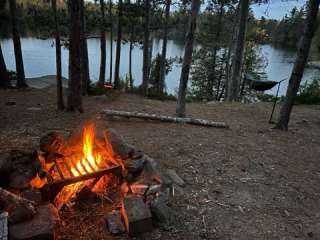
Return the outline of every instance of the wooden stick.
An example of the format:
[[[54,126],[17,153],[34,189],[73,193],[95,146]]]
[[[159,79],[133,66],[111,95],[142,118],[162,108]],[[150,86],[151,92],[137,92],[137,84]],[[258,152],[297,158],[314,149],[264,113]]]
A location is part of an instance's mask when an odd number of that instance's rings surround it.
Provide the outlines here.
[[[108,116],[114,116],[130,118],[136,118],[150,120],[155,120],[167,122],[180,123],[185,123],[195,125],[210,127],[221,128],[227,128],[229,127],[226,123],[222,122],[216,122],[208,120],[193,118],[185,118],[168,116],[153,114],[135,112],[131,112],[112,110],[107,109],[102,111],[102,113]]]
[[[36,212],[36,203],[14,194],[0,187],[0,200],[4,202],[4,203],[8,205],[13,204],[16,206],[21,206],[27,208],[30,212],[30,213],[34,215]]]

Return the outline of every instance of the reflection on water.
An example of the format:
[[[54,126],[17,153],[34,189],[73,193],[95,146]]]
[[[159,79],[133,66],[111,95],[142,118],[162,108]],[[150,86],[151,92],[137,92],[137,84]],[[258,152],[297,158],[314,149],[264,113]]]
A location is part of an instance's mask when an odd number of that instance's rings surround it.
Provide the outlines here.
[[[55,75],[55,54],[54,41],[51,39],[43,40],[32,38],[21,38],[26,77],[30,78],[46,75]],[[265,54],[268,61],[268,65],[266,70],[268,79],[278,81],[289,76],[293,66],[294,54],[285,50],[277,49],[269,45],[262,45],[262,52]],[[97,80],[99,76],[100,56],[100,39],[88,39],[88,49],[90,68],[90,76],[93,81]],[[137,45],[133,51],[133,77],[136,85],[141,84],[142,76],[142,49]],[[180,65],[175,64],[166,78],[167,89],[169,93],[175,93],[179,85],[180,71]],[[1,44],[3,52],[8,69],[15,70],[15,65],[12,41],[8,40],[2,40]],[[129,43],[122,44],[120,72],[122,78],[128,73],[129,59]],[[172,41],[168,41],[167,57],[182,57],[184,46]],[[68,77],[68,53],[67,49],[62,49],[62,73],[64,77]],[[162,44],[161,40],[155,39],[153,46],[153,56],[161,52]],[[312,69],[306,69],[303,80],[304,81],[311,78],[319,71]],[[107,60],[106,77],[109,77],[109,59],[110,49],[107,48]],[[280,94],[286,94],[287,81],[281,85]],[[276,93],[276,87],[267,93]],[[113,56],[115,56],[115,43],[114,45]],[[108,38],[107,46],[111,44]],[[114,66],[114,58],[113,60],[113,68]]]
[[[261,45],[262,52],[268,61],[268,65],[266,69],[267,76],[269,80],[279,81],[285,78],[289,78],[293,67],[293,63],[295,59],[295,53],[289,51],[276,48],[270,45]],[[309,81],[314,78],[316,74],[319,74],[319,70],[306,68],[304,74],[302,81],[302,85],[305,81]],[[285,95],[288,84],[288,79],[281,84],[279,93],[281,95]],[[265,92],[271,94],[276,94],[277,86],[272,89]]]

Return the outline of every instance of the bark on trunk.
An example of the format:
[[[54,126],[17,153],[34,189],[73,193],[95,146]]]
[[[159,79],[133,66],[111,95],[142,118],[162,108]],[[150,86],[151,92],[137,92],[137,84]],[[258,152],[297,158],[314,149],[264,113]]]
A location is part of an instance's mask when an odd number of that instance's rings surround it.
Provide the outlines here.
[[[120,87],[120,68],[121,54],[121,50],[122,32],[122,6],[122,0],[119,0],[118,3],[118,16],[117,35],[117,46],[116,50],[115,69],[115,76],[114,87],[115,89],[119,89]]]
[[[162,96],[164,92],[165,83],[166,69],[166,58],[167,46],[168,28],[168,23],[170,12],[171,0],[166,0],[165,17],[163,37],[163,41],[161,57],[160,66],[160,79],[158,92],[159,96]]]
[[[56,4],[56,0],[52,0],[52,8],[54,17],[55,31],[55,35],[56,55],[56,60],[57,88],[57,106],[58,110],[63,110],[64,108],[63,92],[62,81],[62,75],[61,56],[61,45],[58,19],[57,14]]]
[[[222,122],[216,122],[208,120],[193,118],[185,118],[168,116],[152,114],[135,112],[129,112],[123,111],[111,110],[105,109],[107,110],[102,111],[102,113],[108,116],[113,116],[130,118],[136,118],[148,120],[156,120],[166,122],[180,123],[184,123],[203,126],[221,128],[227,128],[229,127],[226,123]]]
[[[70,64],[69,68],[70,72],[69,74],[70,78],[69,80],[67,110],[72,111],[78,110],[79,112],[83,112],[81,90],[81,84],[80,79],[81,81],[80,62],[80,4],[80,0],[68,0],[68,5],[70,14],[70,30],[69,41],[70,45],[69,50],[69,64]]]
[[[234,51],[234,49],[236,41],[237,29],[236,27],[238,19],[240,4],[237,5],[236,13],[232,20],[232,34],[230,40],[228,44],[228,52],[226,61],[225,74],[225,79],[224,86],[223,88],[225,93],[224,96],[224,101],[226,101],[228,91],[228,87],[230,82],[231,64],[231,58],[232,54]],[[221,95],[220,93],[220,99],[222,98],[223,94]]]
[[[246,32],[248,19],[249,7],[250,3],[249,5],[250,0],[241,0],[239,4],[240,4],[240,8],[239,9],[240,13],[239,18],[239,25],[237,33],[237,40],[236,44],[235,51],[232,61],[232,68],[231,77],[227,90],[228,90],[226,100],[230,102],[235,101],[239,101],[240,80],[243,62],[243,58],[245,45]]]
[[[1,44],[0,45],[0,88],[8,88],[10,86],[10,82],[9,77],[6,66],[2,51]]]
[[[80,32],[81,36],[80,39],[81,41],[80,46],[80,51],[81,57],[80,61],[81,67],[81,83],[82,95],[88,95],[88,91],[90,86],[89,63],[88,54],[87,40],[86,33],[85,10],[85,7],[84,0],[81,0],[80,3],[81,3],[80,10],[80,25],[81,23]]]
[[[16,0],[9,0],[10,10],[12,29],[12,33],[14,49],[16,67],[17,77],[17,88],[23,88],[28,87],[25,80],[25,76],[23,60],[21,47],[20,36],[18,28],[16,12]]]
[[[109,73],[109,84],[112,84],[113,70],[113,26],[112,9],[112,0],[109,0],[109,12],[110,28],[110,56]]]
[[[143,51],[143,70],[142,89],[142,93],[145,97],[148,93],[149,75],[149,67],[150,69],[149,62],[149,39],[150,31],[149,27],[150,21],[150,0],[145,0],[144,6],[145,10],[144,12],[145,16],[144,23],[144,32]]]
[[[317,17],[319,6],[320,0],[310,0],[308,4],[307,19],[306,17],[303,35],[301,37],[295,62],[291,75],[288,86],[285,100],[280,113],[280,117],[275,127],[276,128],[282,130],[288,130],[288,125],[294,102],[294,100],[297,94],[304,71],[307,62],[309,51],[312,41],[312,39],[316,30],[317,21]]]
[[[217,55],[219,48],[221,31],[222,29],[222,21],[224,10],[224,3],[222,2],[221,1],[218,16],[217,31],[216,29],[215,39],[216,43],[215,41],[213,52],[212,71],[212,73],[209,79],[209,83],[207,95],[208,96],[207,99],[208,100],[210,101],[214,99],[213,95],[214,89],[214,84],[216,80],[216,73],[215,71],[217,63],[216,64],[217,59]],[[220,89],[217,89],[217,93],[219,90]]]
[[[191,9],[189,27],[188,32],[186,37],[185,50],[180,79],[179,90],[177,104],[176,113],[178,117],[184,117],[185,115],[185,101],[186,95],[189,76],[189,73],[192,61],[192,55],[195,35],[196,25],[198,15],[201,3],[201,1],[199,0],[192,0],[192,4]]]
[[[132,68],[132,56],[133,44],[133,40],[132,36],[133,32],[132,31],[130,40],[129,55],[129,86],[130,90],[133,90],[133,83]]]
[[[99,82],[99,86],[103,86],[105,82],[106,61],[106,45],[105,26],[105,7],[104,0],[100,0],[101,21],[101,26],[100,32],[101,30],[100,38],[101,60],[100,65]]]

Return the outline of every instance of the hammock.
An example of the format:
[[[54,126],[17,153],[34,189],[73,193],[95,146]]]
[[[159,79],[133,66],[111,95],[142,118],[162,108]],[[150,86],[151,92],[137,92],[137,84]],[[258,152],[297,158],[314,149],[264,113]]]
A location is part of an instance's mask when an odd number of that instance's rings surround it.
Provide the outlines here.
[[[250,87],[255,90],[260,91],[264,91],[272,89],[272,88],[278,84],[278,82],[272,81],[261,81],[253,80],[255,81],[250,81]]]
[[[245,74],[245,82],[246,80],[249,84],[250,88],[259,91],[264,91],[272,89],[275,86],[280,82],[265,80],[267,81],[259,80],[255,80],[253,76],[249,74]]]

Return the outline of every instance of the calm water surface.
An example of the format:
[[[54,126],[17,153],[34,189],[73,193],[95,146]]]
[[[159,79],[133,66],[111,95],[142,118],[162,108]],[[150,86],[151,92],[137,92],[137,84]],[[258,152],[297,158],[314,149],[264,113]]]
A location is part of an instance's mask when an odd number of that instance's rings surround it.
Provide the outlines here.
[[[26,78],[38,77],[45,75],[54,75],[56,71],[55,66],[55,53],[54,42],[52,39],[44,40],[33,38],[21,38]],[[268,62],[266,70],[268,79],[278,81],[289,76],[293,66],[294,53],[275,48],[269,45],[262,45],[261,48]],[[100,39],[88,39],[88,49],[90,69],[90,76],[93,81],[97,81],[99,76],[100,56]],[[133,76],[135,85],[141,84],[142,74],[142,50],[139,46],[135,46],[133,52]],[[167,75],[166,80],[167,89],[169,93],[175,94],[178,87],[181,67],[179,64],[175,64],[171,72]],[[12,40],[8,39],[6,40],[1,40],[1,44],[6,63],[8,69],[15,70],[15,64]],[[122,44],[121,56],[120,75],[124,78],[128,72],[129,64],[129,43]],[[168,43],[167,57],[179,57],[183,56],[183,50],[184,46],[171,40]],[[63,48],[62,53],[62,73],[64,77],[68,77],[68,50]],[[303,82],[313,78],[320,71],[313,69],[306,69],[303,80]],[[162,47],[162,41],[155,39],[153,46],[153,56],[160,52]],[[107,61],[106,76],[108,79],[109,71],[110,38],[107,41]],[[280,94],[284,95],[287,87],[287,81],[281,85]],[[275,88],[267,92],[273,94],[276,92]],[[115,56],[115,45],[114,43],[113,56]],[[114,67],[114,58],[113,65]]]

